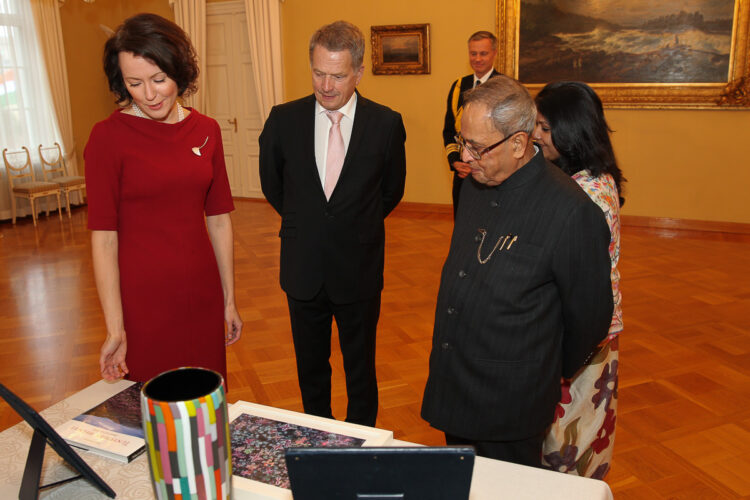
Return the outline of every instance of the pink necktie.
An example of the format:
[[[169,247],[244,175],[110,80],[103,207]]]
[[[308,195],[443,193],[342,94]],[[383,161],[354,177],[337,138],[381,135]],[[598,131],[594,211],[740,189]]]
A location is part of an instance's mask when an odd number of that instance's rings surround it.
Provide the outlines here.
[[[326,111],[328,118],[333,122],[329,131],[324,190],[327,200],[329,199],[335,187],[341,172],[345,156],[345,148],[343,139],[340,128],[340,122],[343,115],[338,111]]]

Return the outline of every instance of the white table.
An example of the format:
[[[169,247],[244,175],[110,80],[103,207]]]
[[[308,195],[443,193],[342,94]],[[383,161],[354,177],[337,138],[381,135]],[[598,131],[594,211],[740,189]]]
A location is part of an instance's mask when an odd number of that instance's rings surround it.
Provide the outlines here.
[[[469,500],[533,500],[542,499],[579,500],[613,500],[611,491],[605,482],[522,466],[481,457],[476,457]],[[154,499],[145,453],[127,465],[84,452],[79,453],[92,468],[116,491],[118,499],[127,500]],[[24,421],[0,433],[0,499],[17,499],[32,432],[30,427]],[[112,384],[100,381],[41,412],[45,419],[54,427],[72,418],[125,388],[128,383],[120,382]],[[78,480],[40,493],[40,499],[68,499],[83,500],[108,498],[84,480]],[[75,472],[47,445],[41,483],[47,484],[73,476]],[[415,444],[394,440],[393,445],[406,446]]]

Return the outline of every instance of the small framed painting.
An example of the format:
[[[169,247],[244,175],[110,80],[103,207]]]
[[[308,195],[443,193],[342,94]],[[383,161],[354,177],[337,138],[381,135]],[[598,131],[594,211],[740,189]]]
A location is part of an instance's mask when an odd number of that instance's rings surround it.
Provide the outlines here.
[[[396,25],[372,26],[371,31],[373,74],[380,75],[405,74],[430,74],[430,42],[429,38],[430,24],[411,24],[409,25]]]

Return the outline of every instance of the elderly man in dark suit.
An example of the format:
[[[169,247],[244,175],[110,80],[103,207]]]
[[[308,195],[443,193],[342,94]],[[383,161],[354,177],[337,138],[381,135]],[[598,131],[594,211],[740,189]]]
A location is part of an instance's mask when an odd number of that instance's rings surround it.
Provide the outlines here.
[[[346,421],[373,426],[379,405],[375,367],[375,341],[383,279],[384,251],[384,219],[402,199],[405,182],[405,131],[400,114],[361,96],[355,89],[363,74],[364,37],[357,27],[343,20],[321,27],[311,38],[310,48],[313,94],[273,108],[260,135],[260,178],[264,195],[281,217],[281,248],[280,283],[287,294],[300,388],[305,413],[332,418],[330,353],[332,318],[336,320],[344,363],[348,401]]]
[[[447,444],[473,444],[480,455],[540,468],[543,436],[561,396],[561,376],[572,377],[607,333],[613,308],[610,280],[609,230],[602,212],[567,174],[547,162],[530,138],[537,115],[532,98],[524,87],[507,76],[497,76],[465,95],[460,142],[462,159],[471,166],[471,177],[464,182],[449,253],[443,269],[438,297],[428,377],[422,407],[423,418],[446,434]]]

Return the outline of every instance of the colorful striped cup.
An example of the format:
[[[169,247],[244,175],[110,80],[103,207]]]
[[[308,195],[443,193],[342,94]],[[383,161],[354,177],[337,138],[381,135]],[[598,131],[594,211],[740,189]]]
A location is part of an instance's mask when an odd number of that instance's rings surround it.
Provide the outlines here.
[[[196,500],[229,500],[231,496],[231,455],[229,441],[228,415],[222,375],[209,369],[187,367],[168,371],[160,374],[144,384],[141,393],[141,404],[145,437],[152,480],[157,499]]]

